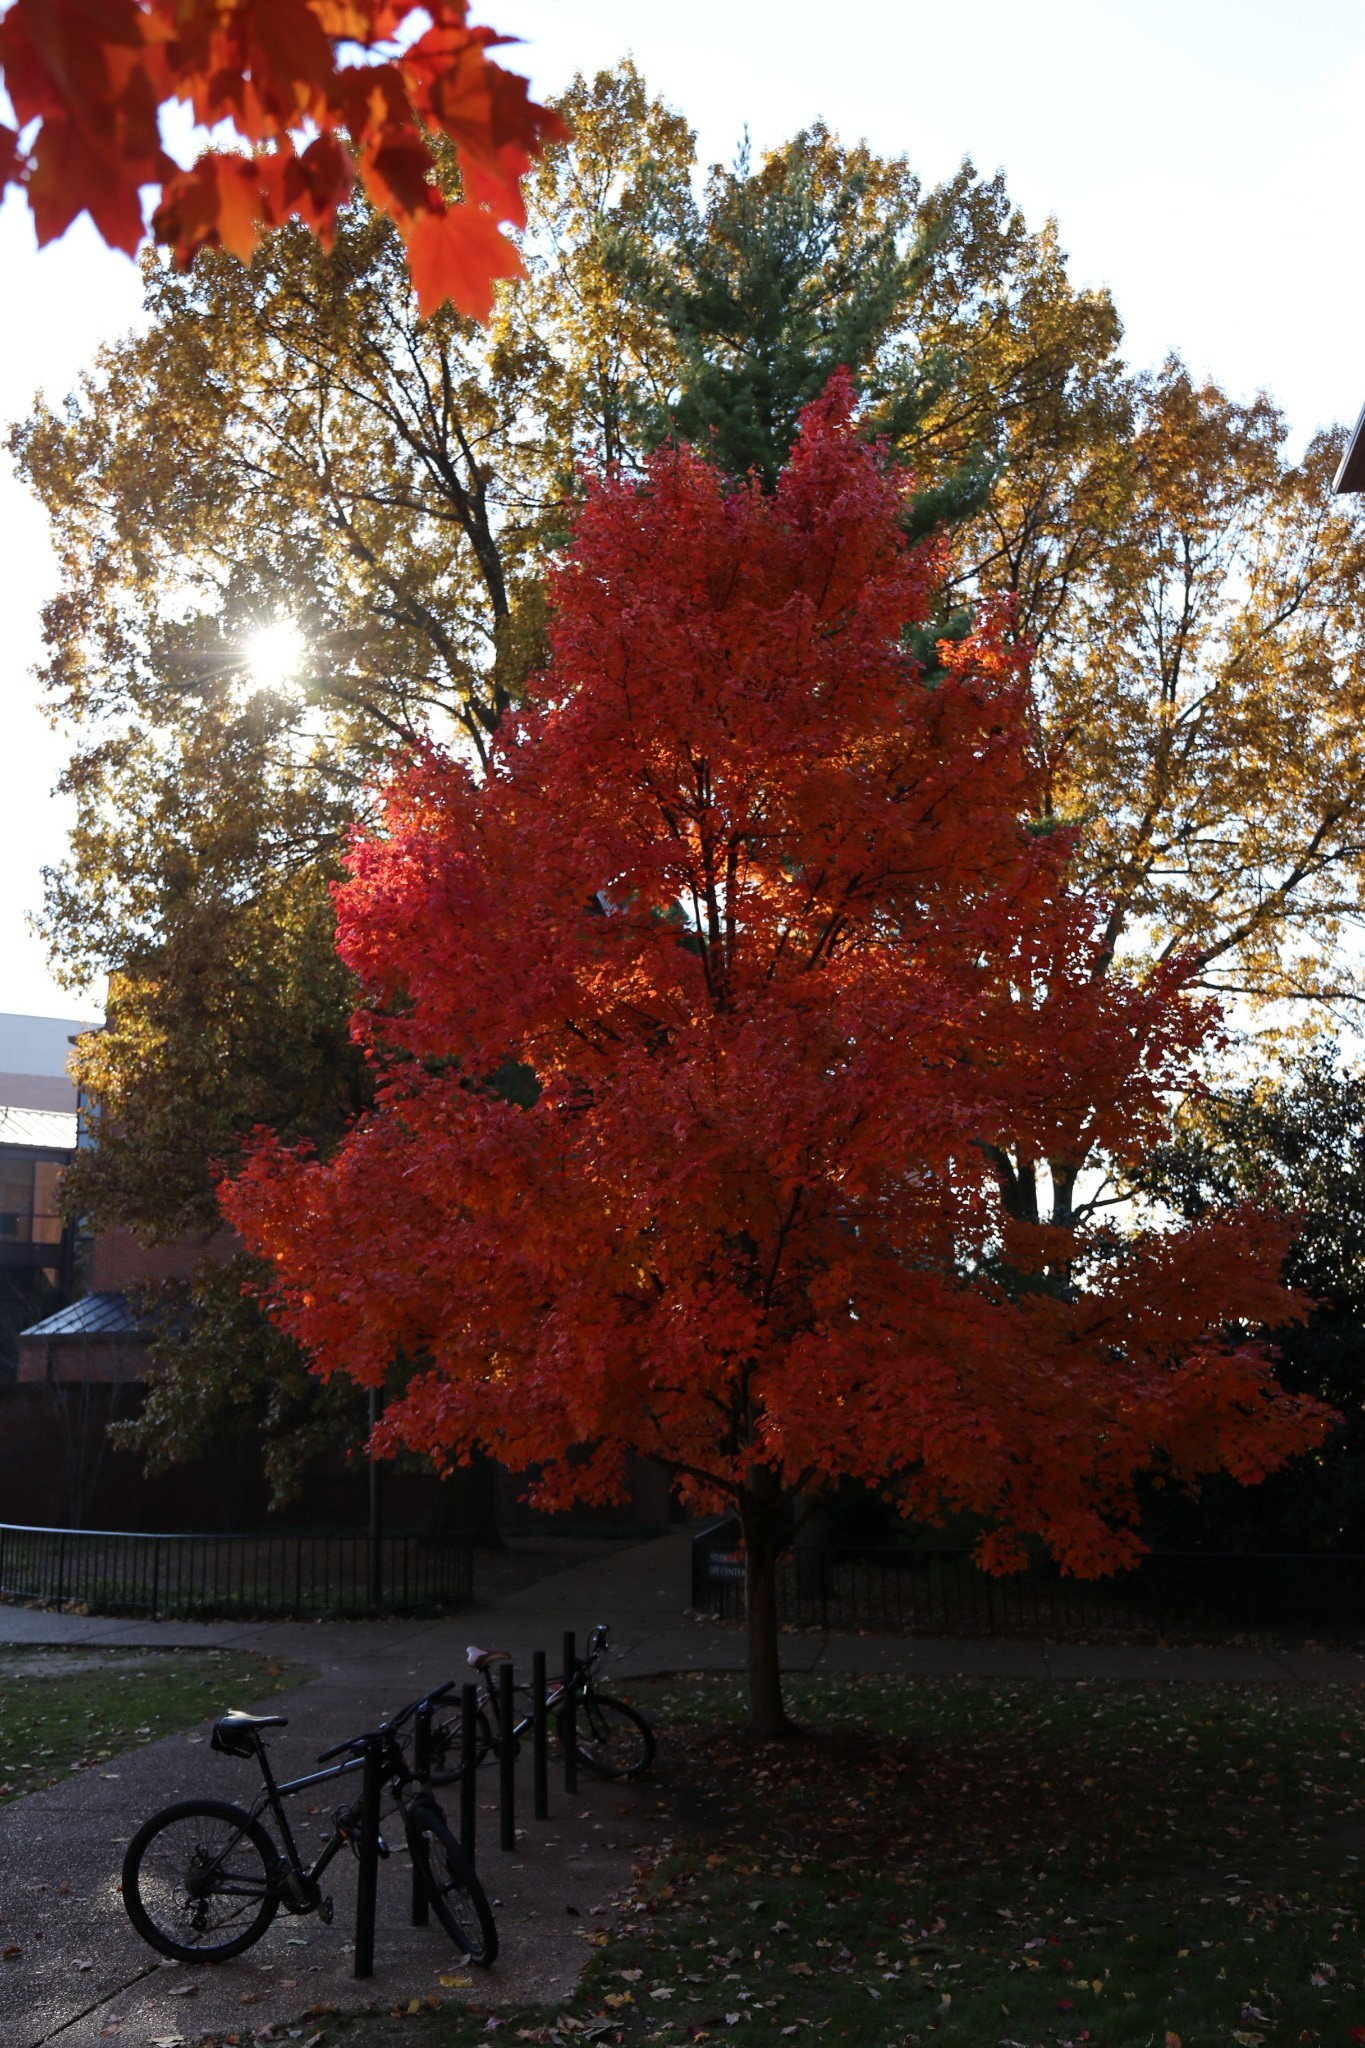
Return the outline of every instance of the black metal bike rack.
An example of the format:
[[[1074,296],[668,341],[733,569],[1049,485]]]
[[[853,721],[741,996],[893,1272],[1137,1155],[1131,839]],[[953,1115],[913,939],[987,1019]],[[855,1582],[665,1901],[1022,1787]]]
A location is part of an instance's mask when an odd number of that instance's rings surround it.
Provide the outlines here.
[[[367,1743],[364,1756],[358,1850],[359,1866],[357,1889],[354,1974],[355,1979],[370,1979],[373,1975],[379,1851],[379,1830],[382,1784],[382,1744]]]

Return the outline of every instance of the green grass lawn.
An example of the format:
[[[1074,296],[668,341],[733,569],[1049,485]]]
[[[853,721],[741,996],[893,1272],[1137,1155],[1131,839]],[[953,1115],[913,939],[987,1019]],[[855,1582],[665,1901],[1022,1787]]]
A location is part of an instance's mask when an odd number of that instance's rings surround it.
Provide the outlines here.
[[[165,1735],[191,1726],[236,1700],[258,1699],[298,1683],[300,1675],[263,1656],[228,1651],[28,1650],[0,1650],[0,1803],[8,1802]]]
[[[809,1732],[792,1744],[753,1745],[734,1729],[742,1706],[734,1684],[712,1679],[637,1687],[631,1696],[660,1722],[659,1795],[670,1800],[672,1845],[644,1880],[634,1920],[598,1947],[579,1995],[565,2011],[509,2014],[494,2036],[505,2043],[845,2042],[881,2047],[1018,2048],[1204,2048],[1204,2044],[1350,2044],[1365,2041],[1365,1960],[1360,1931],[1365,1861],[1365,1702],[1350,1688],[795,1680],[789,1702]],[[492,2039],[485,2014],[325,2021],[321,2040],[400,2048]]]

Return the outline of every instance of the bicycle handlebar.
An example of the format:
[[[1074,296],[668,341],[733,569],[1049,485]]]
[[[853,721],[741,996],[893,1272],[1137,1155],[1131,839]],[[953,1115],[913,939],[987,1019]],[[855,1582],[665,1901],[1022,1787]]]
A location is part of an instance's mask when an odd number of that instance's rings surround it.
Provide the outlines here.
[[[395,1716],[381,1725],[379,1729],[350,1738],[318,1755],[317,1760],[321,1765],[347,1753],[360,1757],[369,1748],[391,1738],[415,1716],[425,1710],[432,1710],[451,1696],[456,1689],[455,1681],[451,1681],[411,1702]]]
[[[317,1762],[324,1764],[341,1755],[350,1753],[359,1756],[376,1740],[376,1735],[372,1734],[349,1739],[317,1755]]]

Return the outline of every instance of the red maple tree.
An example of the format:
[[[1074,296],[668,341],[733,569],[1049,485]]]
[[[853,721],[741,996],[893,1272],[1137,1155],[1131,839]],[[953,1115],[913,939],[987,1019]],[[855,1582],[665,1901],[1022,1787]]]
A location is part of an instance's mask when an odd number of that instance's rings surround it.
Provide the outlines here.
[[[224,246],[247,260],[263,230],[298,216],[329,245],[338,209],[360,181],[372,203],[399,225],[422,311],[431,312],[448,297],[465,315],[486,318],[497,278],[518,273],[521,259],[498,223],[525,224],[519,179],[545,145],[567,133],[555,113],[529,100],[525,81],[492,61],[489,51],[510,39],[468,23],[468,0],[312,0],[15,0],[0,20],[0,75],[19,127],[0,124],[0,192],[12,182],[26,194],[43,244],[86,210],[106,243],[133,253],[144,238],[141,188],[161,188],[152,231],[186,263],[201,246]],[[161,146],[160,113],[169,102],[182,102],[205,130],[227,126],[246,148],[210,148],[185,170]],[[437,173],[438,139],[453,145],[463,197],[445,197]]]
[[[942,550],[903,542],[899,482],[854,430],[847,384],[812,408],[775,494],[725,480],[692,452],[662,453],[639,484],[611,475],[594,483],[554,587],[553,658],[532,706],[505,722],[485,776],[432,750],[396,780],[383,828],[358,839],[339,902],[340,946],[367,993],[357,1024],[383,1076],[378,1103],[325,1163],[263,1141],[223,1204],[251,1247],[274,1263],[274,1312],[328,1372],[379,1384],[400,1355],[412,1373],[381,1434],[449,1465],[483,1448],[516,1469],[537,1465],[542,1503],[618,1496],[628,1453],[662,1458],[694,1505],[738,1512],[746,1553],[751,1726],[781,1726],[774,1574],[797,1505],[845,1475],[895,1489],[911,1512],[981,1516],[985,1563],[1007,1569],[1034,1535],[1073,1571],[1093,1575],[1136,1555],[1136,1479],[1155,1469],[1183,1482],[1219,1466],[1252,1480],[1322,1433],[1325,1412],[1275,1388],[1265,1350],[1242,1331],[1294,1314],[1278,1278],[1283,1239],[1255,1214],[1119,1237],[1023,1225],[1002,1208],[993,1160],[1129,1158],[1148,1141],[1212,1018],[1167,970],[1140,984],[1090,975],[1097,917],[1067,889],[1065,836],[1029,830],[1038,790],[1027,740],[1028,679],[989,613],[930,687],[904,653],[904,628],[927,616]]]

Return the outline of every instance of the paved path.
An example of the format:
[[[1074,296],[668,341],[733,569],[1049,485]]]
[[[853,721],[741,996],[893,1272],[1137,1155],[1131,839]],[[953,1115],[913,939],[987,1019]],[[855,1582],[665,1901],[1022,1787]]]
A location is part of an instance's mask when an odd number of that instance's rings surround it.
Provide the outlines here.
[[[243,1800],[255,1789],[250,1767],[211,1755],[206,1727],[160,1741],[0,1810],[0,1948],[21,1951],[0,1965],[0,2043],[5,2048],[146,2048],[155,2041],[196,2042],[292,2019],[309,2009],[455,1995],[486,2007],[570,1996],[584,1959],[584,1935],[613,1918],[640,1847],[657,1839],[661,1804],[649,1780],[627,1787],[586,1784],[571,1803],[556,1784],[549,1824],[529,1820],[529,1785],[518,1787],[523,1832],[515,1856],[498,1850],[492,1774],[481,1782],[480,1869],[497,1909],[503,1956],[490,1973],[462,1972],[440,1932],[408,1926],[408,1876],[398,1852],[382,1867],[375,1978],[366,1986],[351,1977],[355,1865],[335,1864],[336,1924],[282,1916],[256,1949],[228,1964],[193,1971],[159,1964],[127,1925],[115,1887],[123,1846],[141,1819],[169,1800],[198,1793]],[[460,1671],[467,1641],[511,1649],[525,1672],[532,1649],[547,1648],[554,1664],[563,1630],[609,1620],[615,1645],[607,1684],[647,1675],[743,1667],[739,1632],[688,1622],[681,1611],[688,1583],[687,1536],[671,1535],[557,1573],[472,1616],[441,1622],[210,1624],[116,1620],[0,1607],[0,1645],[119,1648],[226,1647],[255,1650],[308,1667],[316,1675],[283,1701],[291,1726],[273,1750],[278,1772],[307,1771],[317,1750],[351,1730],[373,1724],[420,1690]],[[1082,1678],[1365,1684],[1365,1656],[1349,1652],[1077,1646],[1018,1640],[944,1641],[810,1634],[782,1639],[787,1670],[1068,1680]]]

